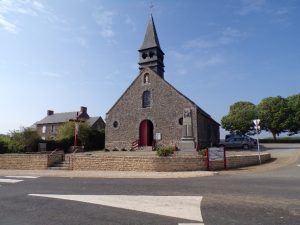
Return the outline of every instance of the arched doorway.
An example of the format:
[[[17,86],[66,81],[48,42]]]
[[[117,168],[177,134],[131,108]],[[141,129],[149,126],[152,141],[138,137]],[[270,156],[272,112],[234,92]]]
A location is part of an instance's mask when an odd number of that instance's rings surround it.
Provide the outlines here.
[[[153,123],[149,120],[144,120],[140,123],[139,132],[139,141],[140,146],[152,146],[153,138]]]

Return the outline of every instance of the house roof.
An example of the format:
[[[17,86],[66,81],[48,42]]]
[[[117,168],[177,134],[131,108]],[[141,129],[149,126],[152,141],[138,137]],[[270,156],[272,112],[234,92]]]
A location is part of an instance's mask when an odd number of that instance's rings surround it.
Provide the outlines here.
[[[160,48],[160,46],[156,30],[154,22],[152,15],[151,14],[148,23],[147,30],[144,39],[144,41],[140,49],[141,50],[156,47]]]
[[[78,116],[82,115],[81,114],[81,112],[77,112],[76,111],[74,112],[68,112],[60,113],[56,113],[52,115],[47,116],[41,120],[35,123],[38,125],[42,124],[57,123],[63,123],[69,121],[73,119],[76,119],[77,115],[77,113],[79,113]]]
[[[100,118],[103,119],[99,116],[97,117],[91,117],[86,121],[89,126],[93,126]]]

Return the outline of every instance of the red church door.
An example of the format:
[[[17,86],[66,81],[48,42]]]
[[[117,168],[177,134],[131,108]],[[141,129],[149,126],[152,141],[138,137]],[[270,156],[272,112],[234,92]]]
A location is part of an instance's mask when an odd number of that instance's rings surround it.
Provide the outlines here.
[[[153,138],[153,125],[151,121],[149,120],[145,120],[141,122],[139,130],[139,134],[140,146],[152,146]]]

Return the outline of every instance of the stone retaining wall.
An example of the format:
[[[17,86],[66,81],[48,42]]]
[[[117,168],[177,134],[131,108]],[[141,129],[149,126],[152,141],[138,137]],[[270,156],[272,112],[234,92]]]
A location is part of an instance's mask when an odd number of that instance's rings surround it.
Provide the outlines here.
[[[101,170],[108,171],[106,170],[117,171],[159,171],[157,172],[166,171],[184,171],[205,170],[206,166],[205,165],[204,159],[192,157],[143,157],[126,156],[122,157],[114,156],[111,157],[107,156],[80,156],[74,155],[71,165],[73,170]]]
[[[155,171],[159,172],[182,171],[189,171],[206,170],[207,166],[206,157],[192,156],[159,157],[155,156],[107,156],[95,155],[76,154],[66,157],[68,161],[70,156],[70,169],[77,170],[86,170],[119,171]],[[49,154],[4,154],[0,155],[0,169],[46,169],[55,162],[59,161],[64,157],[63,152],[55,152],[50,155]],[[227,156],[227,168],[235,168],[258,164],[258,155],[240,155],[235,156]],[[220,170],[224,168],[224,164],[223,161],[212,161],[210,165],[211,170]],[[261,161],[265,162],[270,159],[270,153],[265,153],[261,155]]]
[[[0,155],[0,169],[23,169],[27,170],[42,169],[47,169],[48,167],[48,159],[47,154],[2,154],[4,155]]]
[[[74,155],[71,160],[71,169],[76,170],[91,170],[114,171],[155,171],[159,172],[180,171],[189,171],[206,170],[207,166],[206,157],[201,158],[196,156],[168,157],[143,157],[125,156],[121,157],[117,156],[104,156],[82,155]],[[241,156],[227,156],[227,168],[235,168],[252,165],[258,164],[258,155],[246,155]],[[214,161],[210,163],[210,170],[220,170],[224,168],[224,165],[223,161]],[[261,155],[261,161],[265,162],[270,159],[270,153],[266,153]]]
[[[227,169],[236,168],[238,168],[248,166],[259,164],[259,159],[258,155],[236,155],[234,156],[227,156],[226,159],[226,165]],[[222,161],[212,161],[214,162],[210,162],[210,169],[213,170],[220,170],[224,169],[224,162]],[[265,153],[261,154],[261,162],[264,163],[269,160],[270,160],[271,156],[270,153]]]
[[[48,167],[56,162],[60,161],[63,159],[64,155],[63,151],[59,151],[51,154],[50,152],[44,153],[22,154],[0,154],[0,169],[17,169],[30,170],[34,170],[47,169]]]

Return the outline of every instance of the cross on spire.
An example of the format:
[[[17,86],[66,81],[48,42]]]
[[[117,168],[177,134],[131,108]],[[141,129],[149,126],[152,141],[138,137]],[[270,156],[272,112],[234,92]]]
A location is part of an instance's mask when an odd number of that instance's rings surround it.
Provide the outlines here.
[[[149,7],[151,15],[153,12],[153,10],[154,6],[152,1],[151,0]]]

